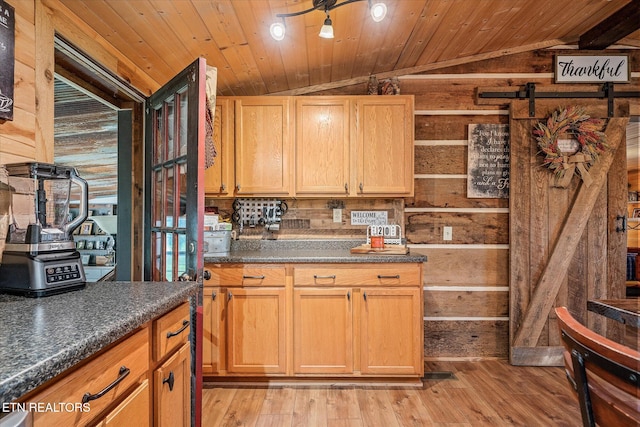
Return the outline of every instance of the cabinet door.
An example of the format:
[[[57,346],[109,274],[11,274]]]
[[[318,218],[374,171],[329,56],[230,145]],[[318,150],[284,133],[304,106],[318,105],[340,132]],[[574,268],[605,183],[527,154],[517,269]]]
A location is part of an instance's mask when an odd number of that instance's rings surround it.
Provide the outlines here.
[[[413,288],[362,288],[360,352],[361,350],[361,374],[381,374],[414,375],[423,373],[423,363],[422,308],[421,289]]]
[[[190,344],[185,344],[172,356],[154,372],[154,426],[183,427],[190,426],[191,421],[190,410],[191,406],[190,391],[190,381],[191,377],[190,366]]]
[[[223,331],[221,327],[221,318],[222,310],[221,303],[224,299],[224,295],[220,294],[220,288],[204,287],[203,296],[203,374],[217,374],[222,368],[221,363],[222,361],[220,355],[223,354],[224,348],[223,344],[224,340]]]
[[[362,196],[375,195],[413,195],[414,166],[414,136],[413,96],[370,96],[368,97],[359,97],[356,103],[356,142],[357,194]]]
[[[286,324],[285,288],[229,288],[227,292],[227,369],[228,373],[247,374],[286,374],[286,342],[285,338]]]
[[[290,121],[290,97],[243,97],[235,100],[235,178],[237,195],[266,195],[283,196],[290,195],[292,191],[293,162],[292,127]]]
[[[97,426],[102,427],[120,427],[129,425],[133,425],[141,427],[150,426],[150,397],[149,380],[145,379],[127,398],[104,418]]]
[[[304,97],[296,98],[296,158],[295,189],[296,195],[331,195],[344,196],[349,194],[350,176],[350,100],[343,97],[326,97]]]
[[[232,195],[234,190],[233,169],[233,117],[232,100],[217,98],[213,123],[213,139],[217,154],[213,165],[205,170],[205,193],[209,195]]]
[[[352,294],[351,289],[337,288],[327,289],[294,289],[294,374],[341,374],[353,372],[353,339]]]

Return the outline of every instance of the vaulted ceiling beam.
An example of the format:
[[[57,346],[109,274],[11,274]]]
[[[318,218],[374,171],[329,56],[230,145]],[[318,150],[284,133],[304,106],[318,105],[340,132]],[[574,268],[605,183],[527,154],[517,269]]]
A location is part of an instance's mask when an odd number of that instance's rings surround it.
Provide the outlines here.
[[[640,0],[633,0],[616,12],[580,36],[578,45],[580,49],[593,49],[595,50],[604,49],[639,29],[640,29]]]

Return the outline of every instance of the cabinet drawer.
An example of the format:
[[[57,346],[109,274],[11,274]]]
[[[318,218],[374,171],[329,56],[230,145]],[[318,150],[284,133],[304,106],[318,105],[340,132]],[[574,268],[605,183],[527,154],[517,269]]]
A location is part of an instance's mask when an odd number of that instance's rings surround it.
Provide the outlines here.
[[[71,425],[84,425],[108,406],[123,396],[125,392],[135,384],[140,383],[141,377],[146,374],[149,369],[149,343],[148,330],[146,327],[84,365],[58,380],[52,385],[29,399],[29,402],[49,403],[55,405],[62,403],[66,405],[76,405],[80,409],[65,411],[34,412],[34,426]],[[88,410],[82,411],[84,395],[91,399],[87,403]],[[100,397],[95,397],[102,392],[105,393]]]
[[[190,329],[190,311],[188,303],[184,303],[153,322],[154,345],[153,350],[155,361],[159,361],[167,355],[188,341]]]
[[[228,287],[239,286],[285,286],[285,270],[284,266],[272,266],[253,265],[249,264],[244,266],[222,266],[216,264],[205,266],[211,272],[211,278],[205,281],[205,286],[218,286],[220,285]]]
[[[422,283],[420,266],[410,264],[399,264],[391,263],[387,265],[372,264],[322,265],[307,265],[294,267],[294,286],[361,286],[365,285],[402,286],[420,285]]]

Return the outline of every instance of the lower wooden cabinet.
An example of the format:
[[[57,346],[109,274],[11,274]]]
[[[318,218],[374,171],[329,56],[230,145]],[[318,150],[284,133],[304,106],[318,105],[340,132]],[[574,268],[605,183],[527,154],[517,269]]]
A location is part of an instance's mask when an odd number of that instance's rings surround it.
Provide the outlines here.
[[[314,288],[310,289],[294,289],[294,334],[293,338],[294,346],[293,352],[294,374],[348,374],[353,373],[353,317],[352,290],[347,288],[331,288],[327,289]]]
[[[322,376],[351,377],[393,377],[418,378],[423,375],[423,310],[422,265],[418,263],[386,263],[380,264],[289,264],[279,267],[272,265],[246,265],[208,264],[204,267],[212,271],[211,279],[205,280],[204,303],[203,372],[205,376],[252,376],[317,377]]]
[[[223,353],[224,349],[223,345],[225,340],[222,317],[223,312],[221,303],[225,300],[222,294],[220,288],[205,287],[203,293],[203,333],[202,342],[203,374],[206,375],[216,374],[226,367],[220,364],[225,360],[219,356]]]
[[[149,380],[145,379],[126,399],[105,417],[103,421],[97,425],[101,427],[120,427],[130,425],[134,425],[142,427],[151,426],[149,413],[151,404],[150,401],[150,389]]]
[[[190,395],[190,382],[191,377],[190,364],[190,344],[186,343],[159,367],[154,372],[154,426],[159,427],[165,426],[172,427],[189,426],[191,422],[189,409],[191,406]]]
[[[103,426],[189,426],[191,421],[191,385],[189,329],[190,308],[187,302],[141,327],[133,333],[52,380],[44,386],[23,397],[20,401],[57,405],[77,405],[81,410],[35,412],[33,425],[37,427],[98,425]]]
[[[366,374],[394,374],[423,375],[423,326],[421,289],[401,288],[374,288],[368,287],[362,289],[362,302],[360,310],[360,337],[361,373]]]
[[[231,373],[254,374],[286,374],[285,333],[285,319],[286,313],[285,288],[236,288],[227,290],[227,316],[226,320],[227,328],[227,371]]]

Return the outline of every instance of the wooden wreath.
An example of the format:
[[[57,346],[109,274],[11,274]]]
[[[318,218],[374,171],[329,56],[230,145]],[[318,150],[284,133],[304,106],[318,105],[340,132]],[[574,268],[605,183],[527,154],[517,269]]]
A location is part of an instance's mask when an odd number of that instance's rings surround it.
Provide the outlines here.
[[[579,175],[587,187],[591,184],[592,180],[587,170],[597,161],[599,155],[609,149],[603,129],[605,124],[603,120],[589,117],[585,112],[585,108],[570,106],[555,111],[544,120],[537,123],[534,127],[533,133],[541,152],[545,157],[542,165],[555,172],[556,176],[555,186],[564,188],[568,186],[574,173]]]

